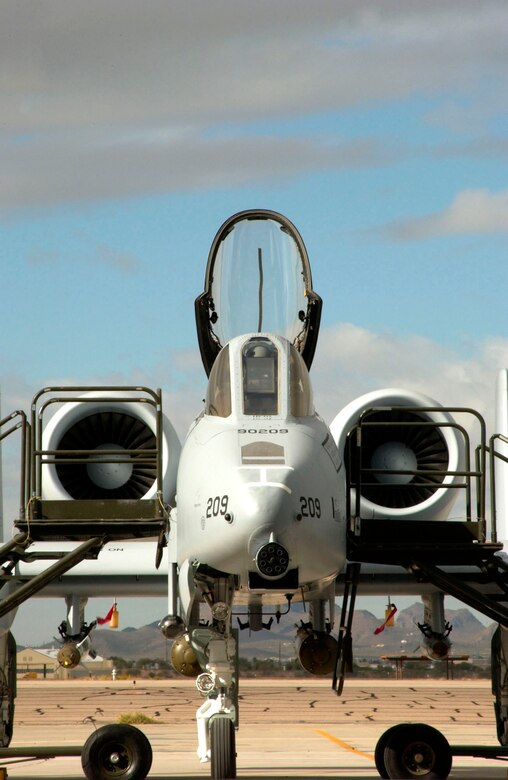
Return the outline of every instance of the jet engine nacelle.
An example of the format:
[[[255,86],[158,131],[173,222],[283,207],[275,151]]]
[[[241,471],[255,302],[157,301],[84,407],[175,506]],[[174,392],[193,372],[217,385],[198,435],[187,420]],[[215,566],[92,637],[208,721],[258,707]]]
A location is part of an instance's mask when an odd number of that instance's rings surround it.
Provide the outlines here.
[[[447,426],[454,420],[445,410],[427,411],[422,409],[439,407],[438,403],[427,396],[399,389],[386,389],[363,395],[349,404],[335,417],[330,428],[345,466],[349,471],[351,484],[355,484],[358,477],[358,453],[357,427],[361,419],[376,425],[361,426],[361,469],[380,469],[365,475],[361,478],[360,517],[365,518],[427,520],[439,520],[447,517],[458,492],[453,486],[458,478],[449,473],[462,470],[463,454],[456,428]],[[351,490],[351,508],[355,514],[356,492],[354,486]],[[419,475],[388,473],[398,471],[421,471]]]
[[[56,451],[58,458],[64,458],[66,450],[92,450],[95,462],[86,463],[66,462],[44,464],[42,468],[41,487],[42,498],[49,500],[90,499],[154,499],[157,492],[157,471],[155,463],[136,462],[137,453],[141,462],[144,450],[156,449],[157,425],[157,412],[151,404],[134,399],[139,398],[134,392],[124,391],[92,391],[82,394],[83,401],[64,402],[47,423],[42,434],[42,451]],[[180,442],[172,424],[166,416],[162,415],[161,437],[163,501],[173,505],[176,487],[176,475],[180,450]],[[137,452],[117,457],[113,464],[106,454],[103,462],[97,461],[102,450],[125,450]]]

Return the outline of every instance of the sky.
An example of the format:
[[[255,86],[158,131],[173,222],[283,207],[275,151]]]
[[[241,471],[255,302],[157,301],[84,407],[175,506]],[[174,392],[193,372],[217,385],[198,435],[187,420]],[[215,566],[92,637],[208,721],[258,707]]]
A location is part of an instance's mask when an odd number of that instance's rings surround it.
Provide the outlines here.
[[[195,336],[193,301],[203,288],[206,259],[215,232],[229,215],[247,208],[270,208],[287,216],[299,229],[310,256],[314,287],[324,300],[321,336],[312,370],[316,407],[328,422],[356,395],[391,385],[424,392],[445,405],[474,406],[492,426],[496,371],[508,365],[508,168],[508,5],[502,0],[275,0],[87,0],[19,0],[0,4],[0,239],[2,366],[0,378],[2,413],[28,408],[33,394],[43,386],[74,384],[142,384],[165,389],[167,412],[181,437],[202,406],[206,383]],[[16,467],[3,454],[5,525],[11,527]],[[23,606],[15,625],[19,641],[34,637],[30,611],[43,607]],[[165,607],[160,602],[124,610],[134,626],[152,607],[154,621]]]

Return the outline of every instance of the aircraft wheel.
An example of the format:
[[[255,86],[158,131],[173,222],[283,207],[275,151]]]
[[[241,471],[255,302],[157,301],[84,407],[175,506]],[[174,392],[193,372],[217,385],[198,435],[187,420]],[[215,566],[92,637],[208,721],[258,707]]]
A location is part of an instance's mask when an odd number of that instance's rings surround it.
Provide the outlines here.
[[[145,780],[152,763],[152,751],[150,743],[145,735],[139,729],[127,724],[103,726],[90,735],[83,748],[81,759],[83,771],[88,780]]]
[[[452,756],[449,744],[445,737],[438,731],[432,727],[425,724],[400,724],[389,731],[386,736],[384,755],[384,763],[388,777],[392,780],[406,780],[414,778],[425,778],[425,780],[446,780],[451,770],[452,762]]]
[[[16,691],[16,660],[17,646],[13,635],[10,631],[6,636],[2,637],[1,641],[2,645],[2,653],[5,655],[3,668],[0,668],[0,747],[7,748],[11,741],[13,733],[15,703]]]
[[[236,777],[236,756],[234,723],[229,717],[215,717],[210,724],[211,773],[212,780],[234,780]]]
[[[375,748],[375,753],[374,755],[376,768],[380,776],[384,780],[390,780],[390,777],[387,772],[384,760],[384,751],[390,737],[394,730],[398,729],[400,725],[395,725],[386,730],[381,736],[378,741]]]

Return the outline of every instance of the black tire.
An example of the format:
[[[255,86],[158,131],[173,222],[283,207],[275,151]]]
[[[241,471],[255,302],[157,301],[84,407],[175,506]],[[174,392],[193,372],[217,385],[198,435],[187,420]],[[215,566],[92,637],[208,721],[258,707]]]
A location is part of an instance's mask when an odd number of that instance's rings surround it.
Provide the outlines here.
[[[380,776],[384,780],[391,780],[387,772],[384,760],[384,754],[385,748],[390,738],[390,735],[400,726],[396,725],[386,730],[381,736],[376,744],[374,757],[376,768]]]
[[[117,724],[103,726],[90,735],[83,748],[81,756],[82,767],[85,775],[89,780],[145,780],[151,767],[152,761],[152,751],[150,743],[145,735],[139,729],[127,724]]]
[[[16,694],[16,674],[17,646],[13,635],[10,631],[7,636],[3,641],[6,641],[4,667],[0,671],[0,698],[2,717],[0,717],[0,747],[5,748],[9,746],[13,735],[15,702]]]
[[[234,780],[236,777],[236,756],[234,723],[229,717],[215,717],[210,724],[211,773],[212,780]]]
[[[432,727],[425,724],[400,724],[391,730],[386,739],[384,754],[384,762],[388,776],[392,780],[412,780],[412,778],[423,778],[427,780],[446,780],[451,770],[452,762],[452,753],[448,742],[442,734]]]

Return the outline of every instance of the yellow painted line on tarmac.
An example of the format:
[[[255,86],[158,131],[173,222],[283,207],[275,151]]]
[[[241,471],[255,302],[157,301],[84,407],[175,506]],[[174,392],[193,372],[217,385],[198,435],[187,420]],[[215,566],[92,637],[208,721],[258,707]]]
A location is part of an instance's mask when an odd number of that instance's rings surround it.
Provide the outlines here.
[[[315,732],[346,750],[350,752],[368,759],[374,762],[374,755],[372,754],[361,751],[344,741],[334,736],[323,730],[315,729]]]

